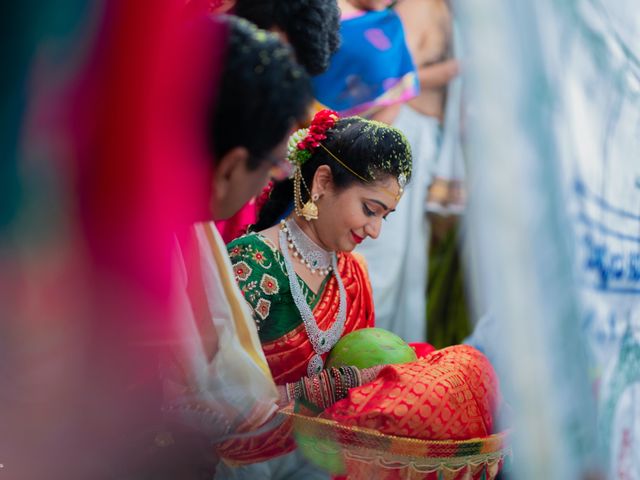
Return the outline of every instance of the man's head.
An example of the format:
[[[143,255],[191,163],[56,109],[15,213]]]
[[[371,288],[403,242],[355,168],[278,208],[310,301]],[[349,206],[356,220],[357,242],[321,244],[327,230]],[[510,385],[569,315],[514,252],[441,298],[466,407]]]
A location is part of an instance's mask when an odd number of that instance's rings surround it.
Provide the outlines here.
[[[232,17],[225,17],[220,21],[227,22],[229,29],[227,49],[222,71],[220,89],[211,114],[209,130],[210,147],[215,163],[211,208],[214,219],[228,218],[251,198],[259,193],[269,179],[272,169],[286,157],[286,144],[288,136],[295,124],[305,118],[312,98],[309,76],[295,61],[290,48],[282,43],[276,35],[260,30],[243,20]]]
[[[261,28],[273,31],[281,35],[284,40],[291,44],[295,52],[298,62],[312,75],[323,73],[328,67],[331,55],[336,51],[340,43],[339,29],[340,25],[340,12],[337,5],[336,0],[236,0],[235,14],[251,21]]]

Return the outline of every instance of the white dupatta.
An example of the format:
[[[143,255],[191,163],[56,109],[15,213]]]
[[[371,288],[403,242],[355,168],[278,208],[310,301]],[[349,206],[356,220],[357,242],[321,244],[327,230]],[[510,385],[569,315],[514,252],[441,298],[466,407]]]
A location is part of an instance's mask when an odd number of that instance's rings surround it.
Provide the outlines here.
[[[170,408],[181,410],[183,419],[218,439],[257,428],[271,418],[277,409],[278,393],[267,363],[250,310],[235,281],[225,245],[213,222],[196,224],[191,228],[188,246],[178,245],[176,259],[175,317],[177,342],[176,354],[178,359],[166,382],[165,394]]]

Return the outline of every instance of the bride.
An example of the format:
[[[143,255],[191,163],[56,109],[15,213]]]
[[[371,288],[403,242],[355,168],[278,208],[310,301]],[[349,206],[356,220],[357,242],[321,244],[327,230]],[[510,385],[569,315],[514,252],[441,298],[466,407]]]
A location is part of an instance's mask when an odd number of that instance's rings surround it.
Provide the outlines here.
[[[302,397],[324,408],[344,397],[349,389],[373,379],[378,369],[360,371],[354,367],[324,370],[324,361],[329,351],[342,336],[353,330],[374,326],[373,300],[365,265],[360,258],[350,252],[367,237],[376,238],[386,217],[394,211],[411,176],[411,151],[403,133],[388,125],[356,117],[339,119],[334,112],[324,110],[317,113],[309,128],[295,132],[289,143],[289,157],[294,169],[292,178],[276,184],[262,208],[254,231],[230,243],[228,249],[236,280],[253,311],[263,349],[276,384],[280,386],[284,402]],[[292,452],[295,448],[289,423],[285,422],[275,430],[221,445],[218,452],[229,462],[250,463],[271,459]],[[273,475],[261,470],[260,475]],[[290,461],[299,464],[301,459]]]

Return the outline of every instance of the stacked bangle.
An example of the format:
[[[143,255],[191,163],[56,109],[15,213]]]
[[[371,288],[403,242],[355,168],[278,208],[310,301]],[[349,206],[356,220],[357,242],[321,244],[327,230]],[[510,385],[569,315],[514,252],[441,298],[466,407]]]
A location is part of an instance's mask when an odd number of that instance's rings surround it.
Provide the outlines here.
[[[302,399],[324,409],[347,396],[349,389],[362,385],[362,375],[358,368],[346,366],[336,368],[334,367],[328,370],[324,370],[317,375],[310,377],[304,377],[297,382],[286,384],[285,389],[288,401],[298,400]]]

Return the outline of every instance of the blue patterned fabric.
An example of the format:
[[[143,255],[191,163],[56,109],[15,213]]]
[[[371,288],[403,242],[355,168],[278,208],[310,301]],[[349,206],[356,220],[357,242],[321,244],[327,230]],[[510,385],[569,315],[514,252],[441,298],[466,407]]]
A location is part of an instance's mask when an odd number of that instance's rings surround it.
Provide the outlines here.
[[[419,86],[413,61],[406,44],[403,26],[397,14],[391,9],[380,11],[368,12],[362,15],[344,20],[341,24],[342,45],[332,58],[328,71],[314,78],[313,83],[316,97],[320,103],[340,113],[341,116],[354,115],[367,115],[372,109],[405,101],[418,94]]]

